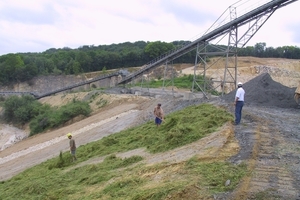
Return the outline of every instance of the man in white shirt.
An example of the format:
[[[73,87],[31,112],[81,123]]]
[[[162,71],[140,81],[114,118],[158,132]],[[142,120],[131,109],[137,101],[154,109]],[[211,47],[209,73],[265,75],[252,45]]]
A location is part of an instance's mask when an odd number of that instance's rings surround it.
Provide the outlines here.
[[[242,87],[243,84],[240,81],[238,84],[238,88],[236,92],[234,104],[235,106],[235,125],[238,125],[240,123],[242,115],[242,110],[244,103],[244,98],[245,92],[243,88]]]

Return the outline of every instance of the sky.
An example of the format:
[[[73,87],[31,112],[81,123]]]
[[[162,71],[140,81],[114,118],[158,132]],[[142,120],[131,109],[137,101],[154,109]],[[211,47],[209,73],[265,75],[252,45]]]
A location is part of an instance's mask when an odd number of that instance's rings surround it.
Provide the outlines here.
[[[116,44],[126,42],[147,41],[152,42],[156,41],[167,42],[182,40],[192,41],[198,38],[209,29],[220,16],[229,16],[228,6],[236,7],[237,17],[264,3],[268,2],[268,0],[180,0],[75,0],[0,0],[0,55],[11,53],[38,52],[42,52],[52,48],[61,48],[68,47],[74,49],[86,45],[95,45],[93,46]],[[300,16],[296,13],[300,12],[300,0],[277,10],[247,44],[246,46],[253,46],[257,43],[261,42],[265,42],[267,47],[292,46],[300,47]]]

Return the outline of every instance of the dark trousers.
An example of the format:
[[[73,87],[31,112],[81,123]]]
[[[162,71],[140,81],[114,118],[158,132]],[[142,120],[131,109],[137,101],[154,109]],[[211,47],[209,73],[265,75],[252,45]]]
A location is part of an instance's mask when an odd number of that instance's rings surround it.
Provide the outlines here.
[[[242,114],[242,110],[244,103],[244,101],[237,101],[235,107],[235,124],[239,124],[241,120]]]

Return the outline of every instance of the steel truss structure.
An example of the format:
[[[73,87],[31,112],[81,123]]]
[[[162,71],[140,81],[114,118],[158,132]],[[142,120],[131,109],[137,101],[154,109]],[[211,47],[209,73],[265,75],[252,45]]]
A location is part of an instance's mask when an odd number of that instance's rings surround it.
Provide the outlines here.
[[[234,24],[229,28],[227,32],[223,32],[223,35],[217,35],[222,39],[228,36],[228,43],[226,48],[220,48],[220,44],[218,47],[218,41],[214,44],[209,42],[218,38],[211,37],[206,41],[202,41],[197,44],[196,53],[194,72],[193,86],[192,91],[200,90],[207,98],[207,91],[214,90],[221,91],[222,96],[225,92],[225,89],[229,84],[234,86],[235,90],[237,83],[237,66],[238,48],[244,47],[247,43],[258,31],[272,15],[277,9],[287,4],[285,4],[275,7],[271,7],[258,15],[255,15],[247,20],[239,24]],[[207,70],[213,67],[216,63],[222,59],[223,57],[225,61],[224,66],[224,71],[223,77],[219,80],[212,80],[211,77],[207,77]],[[231,21],[237,20],[236,19],[237,14],[236,7],[231,6],[233,7],[229,7]],[[214,57],[219,55],[219,59],[211,63],[208,63],[210,57]],[[203,76],[205,79],[198,80],[199,75]],[[214,51],[207,52],[208,46],[210,49],[214,49]],[[244,32],[238,32],[247,25],[246,29],[243,29]],[[200,69],[202,71],[197,74]],[[241,37],[237,34],[240,33]]]
[[[149,72],[159,66],[166,65],[165,70],[168,70],[167,65],[177,58],[191,51],[196,49],[194,72],[194,76],[192,86],[192,92],[201,91],[206,98],[208,93],[211,90],[221,91],[222,95],[225,93],[225,88],[231,85],[235,90],[237,83],[237,66],[238,48],[244,47],[247,43],[258,31],[272,15],[276,10],[297,1],[298,0],[272,0],[238,17],[237,16],[237,8],[233,5],[228,8],[229,11],[230,21],[213,27],[217,23],[222,16],[220,17],[206,33],[196,40],[171,51],[150,62],[136,72],[131,74],[120,81],[118,84],[124,84],[132,82],[136,78]],[[214,64],[221,59],[225,61],[222,76],[219,80],[213,80],[207,75],[208,69],[213,69]],[[222,40],[229,38],[226,46],[218,45]],[[213,62],[209,62],[211,58],[218,56],[219,60],[214,60]],[[165,88],[165,74],[164,76],[163,88]],[[199,75],[203,76],[203,79],[199,79]],[[173,80],[171,80],[171,81],[173,85]]]

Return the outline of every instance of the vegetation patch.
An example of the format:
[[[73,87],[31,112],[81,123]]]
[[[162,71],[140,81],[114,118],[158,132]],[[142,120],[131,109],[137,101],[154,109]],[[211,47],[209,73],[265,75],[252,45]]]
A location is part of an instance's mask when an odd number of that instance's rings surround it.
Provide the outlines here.
[[[4,119],[8,122],[24,125],[24,124],[29,123],[30,129],[30,136],[44,131],[50,128],[54,128],[60,126],[74,117],[82,115],[87,116],[91,113],[91,108],[87,102],[80,101],[73,99],[73,101],[65,105],[58,108],[56,107],[52,107],[47,104],[42,104],[33,97],[29,95],[26,95],[21,97],[15,96],[11,96],[5,101],[3,106],[4,110]]]
[[[8,122],[10,122],[23,125],[24,124],[28,122],[40,113],[42,113],[50,108],[46,105],[44,106],[33,97],[29,95],[25,95],[21,97],[16,96],[12,96],[8,97],[4,103],[3,107],[4,109],[4,119]]]
[[[108,100],[102,98],[96,102],[96,104],[98,107],[99,108],[104,107],[106,104],[107,106]]]
[[[152,42],[138,41],[133,43],[127,42],[116,44],[95,46],[93,45],[85,45],[76,49],[72,49],[67,47],[57,49],[53,48],[47,50],[41,53],[12,53],[0,56],[0,85],[8,85],[25,81],[30,83],[34,77],[41,75],[47,75],[52,74],[57,75],[64,74],[66,75],[71,74],[78,75],[76,74],[101,71],[103,75],[114,70],[142,66],[152,60],[156,60],[162,56],[179,49],[192,41],[174,41],[169,43],[158,41]],[[284,46],[275,48],[266,46],[266,43],[262,42],[243,48],[238,48],[239,56],[252,56],[268,58],[277,58],[300,59],[300,48],[293,46]],[[186,63],[195,64],[196,49],[191,51],[172,61],[173,64],[180,63]],[[214,52],[218,49],[223,49],[227,47],[221,44],[216,46],[208,46],[205,52]],[[207,63],[210,60],[206,59]]]
[[[184,74],[184,75],[179,77],[175,77],[172,79],[167,79],[169,78],[163,79],[159,78],[158,80],[154,79],[152,80],[148,83],[144,83],[147,87],[152,88],[157,88],[174,86],[181,89],[185,89],[192,90],[193,86],[193,84],[194,78],[196,82],[201,85],[202,88],[204,88],[204,83],[206,83],[205,86],[205,90],[210,93],[216,95],[220,95],[220,93],[215,90],[214,89],[212,85],[213,84],[211,80],[202,76],[198,75],[194,77],[194,75],[188,75]],[[196,86],[193,88],[197,91],[200,91],[200,87]],[[135,84],[135,86],[140,86],[141,84],[140,82],[139,84]]]
[[[212,194],[217,193],[229,191],[234,189],[240,181],[242,177],[246,175],[247,167],[245,163],[238,165],[234,165],[228,162],[215,162],[209,163],[203,162],[199,162],[195,156],[187,162],[186,166],[189,172],[190,172],[196,176],[200,176],[202,178],[197,183],[197,185],[201,186],[208,189]],[[227,180],[230,180],[230,184],[228,185],[225,184]]]
[[[88,116],[91,113],[91,109],[88,103],[86,102],[79,101],[74,99],[73,101],[69,103],[58,108],[56,108],[50,109],[45,112],[46,113],[40,114],[33,119],[31,121],[29,125],[31,130],[30,135],[33,135],[42,132],[47,129],[52,128],[58,127],[73,118],[80,115]]]
[[[229,121],[233,121],[233,116],[225,110],[209,104],[200,104],[202,105],[188,107],[180,111],[175,112],[167,116],[162,125],[158,128],[155,126],[153,121],[149,121],[149,122],[140,126],[121,131],[121,132],[105,137],[101,140],[81,146],[82,150],[78,151],[78,157],[87,159],[96,156],[102,156],[117,152],[124,152],[138,148],[146,148],[149,152],[154,153],[162,152],[176,148],[191,143],[200,139],[215,131],[225,123]]]
[[[4,198],[3,199],[19,198],[24,199],[61,199],[61,197],[68,199],[115,199],[119,200],[124,199],[208,199],[214,194],[233,190],[246,172],[246,165],[242,164],[236,165],[223,161],[212,163],[203,162],[195,157],[181,164],[175,166],[164,163],[152,166],[147,166],[143,164],[133,165],[142,159],[137,157],[123,159],[117,158],[113,155],[106,158],[102,163],[86,165],[66,172],[58,169],[46,170],[47,163],[35,167],[20,174],[8,181],[3,182],[0,186],[0,191]],[[225,186],[226,180],[231,180],[231,185]]]

